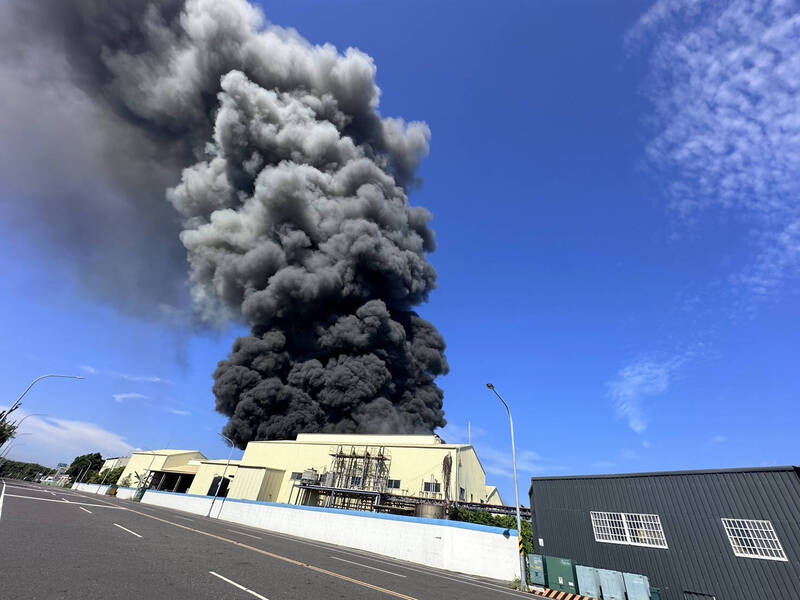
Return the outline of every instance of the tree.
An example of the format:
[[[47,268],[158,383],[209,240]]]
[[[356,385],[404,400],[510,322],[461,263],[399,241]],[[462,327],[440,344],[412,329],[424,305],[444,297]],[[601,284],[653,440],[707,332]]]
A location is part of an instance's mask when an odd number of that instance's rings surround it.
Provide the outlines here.
[[[9,460],[0,460],[0,477],[4,477],[17,476],[21,479],[32,479],[39,475],[46,476],[55,472],[54,470],[35,463],[27,463]]]
[[[67,474],[73,477],[77,477],[84,473],[89,476],[93,471],[95,472],[99,471],[103,464],[104,460],[99,452],[95,452],[76,457],[66,471]]]
[[[0,411],[0,447],[15,436],[17,425],[8,421],[8,418],[11,413],[19,407],[16,405],[7,410]]]
[[[88,479],[88,483],[100,483],[104,481],[105,484],[114,485],[120,477],[125,467],[118,467],[113,469],[108,469],[95,473]]]
[[[450,520],[482,524],[509,529],[516,529],[517,525],[515,515],[496,515],[485,511],[471,510],[460,507],[454,507],[450,513]],[[533,554],[533,539],[531,522],[527,520],[521,520],[522,531],[521,533],[524,550],[528,554]]]

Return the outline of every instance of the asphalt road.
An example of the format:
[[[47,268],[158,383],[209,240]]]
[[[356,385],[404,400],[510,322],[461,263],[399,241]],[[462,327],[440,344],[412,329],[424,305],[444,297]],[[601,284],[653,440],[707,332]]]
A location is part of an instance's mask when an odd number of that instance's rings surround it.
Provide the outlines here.
[[[374,600],[507,600],[532,596],[511,590],[499,583],[454,574],[358,551],[128,501],[6,479],[0,511],[0,598],[6,600],[105,599],[180,600],[224,599],[301,600],[311,599]]]

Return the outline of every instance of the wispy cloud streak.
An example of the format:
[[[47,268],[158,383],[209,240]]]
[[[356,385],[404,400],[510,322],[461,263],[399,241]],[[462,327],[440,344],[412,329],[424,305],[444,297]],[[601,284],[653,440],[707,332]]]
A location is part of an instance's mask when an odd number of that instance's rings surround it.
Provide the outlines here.
[[[800,273],[800,113],[797,106],[800,92],[800,11],[795,2],[764,0],[709,2],[662,0],[647,11],[627,36],[627,42],[638,50],[649,49],[651,73],[647,91],[654,108],[654,134],[645,151],[651,164],[669,180],[668,190],[674,210],[688,219],[703,211],[718,209],[728,213],[750,230],[748,241],[755,255],[731,277],[732,282],[757,298],[768,296]]]
[[[122,403],[127,400],[133,399],[144,400],[149,399],[146,395],[139,393],[118,393],[112,395],[113,399],[118,403]]]
[[[658,361],[650,359],[639,359],[623,367],[617,374],[616,378],[608,383],[608,394],[613,400],[618,417],[625,419],[632,430],[641,434],[646,430],[648,423],[645,407],[646,398],[662,394],[668,390],[676,372],[686,359],[686,355],[680,355],[664,361]]]

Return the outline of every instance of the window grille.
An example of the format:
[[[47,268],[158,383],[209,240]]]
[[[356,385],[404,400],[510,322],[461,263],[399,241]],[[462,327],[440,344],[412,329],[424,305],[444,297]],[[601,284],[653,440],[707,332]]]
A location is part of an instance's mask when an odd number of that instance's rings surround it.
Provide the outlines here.
[[[604,512],[591,511],[590,515],[595,538],[599,542],[612,543],[659,548],[668,548],[659,515],[651,514]]]
[[[754,520],[722,518],[722,522],[735,555],[740,557],[755,558],[769,560],[788,561],[784,551],[771,522],[764,520]]]

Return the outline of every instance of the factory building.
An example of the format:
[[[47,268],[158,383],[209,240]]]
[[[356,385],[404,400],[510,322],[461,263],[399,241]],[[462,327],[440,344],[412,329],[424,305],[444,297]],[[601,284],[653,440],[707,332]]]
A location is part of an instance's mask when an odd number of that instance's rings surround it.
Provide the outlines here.
[[[105,459],[100,471],[101,472],[108,470],[126,466],[131,458],[126,456],[127,457],[117,457]]]
[[[473,446],[466,444],[447,444],[436,435],[299,434],[296,440],[250,442],[239,461],[210,460],[198,452],[168,450],[134,453],[120,481],[131,475],[128,485],[135,487],[140,480],[134,473],[146,478],[146,486],[151,489],[207,495],[219,494],[230,498],[410,514],[415,513],[420,504],[439,505],[454,501],[464,504],[500,506],[503,502],[495,486],[487,486],[485,473]]]
[[[204,455],[197,451],[164,449],[158,450],[133,452],[116,485],[127,487],[139,487],[146,483],[151,484],[155,481],[159,481],[162,489],[168,491],[185,492],[191,484],[198,469],[198,465],[188,463],[195,461],[206,459]]]
[[[661,600],[748,600],[752,598],[800,598],[800,470],[797,466],[707,471],[689,471],[574,477],[541,477],[532,479],[530,491],[534,545],[537,554],[571,559],[583,566],[647,575],[651,586],[659,588]]]

